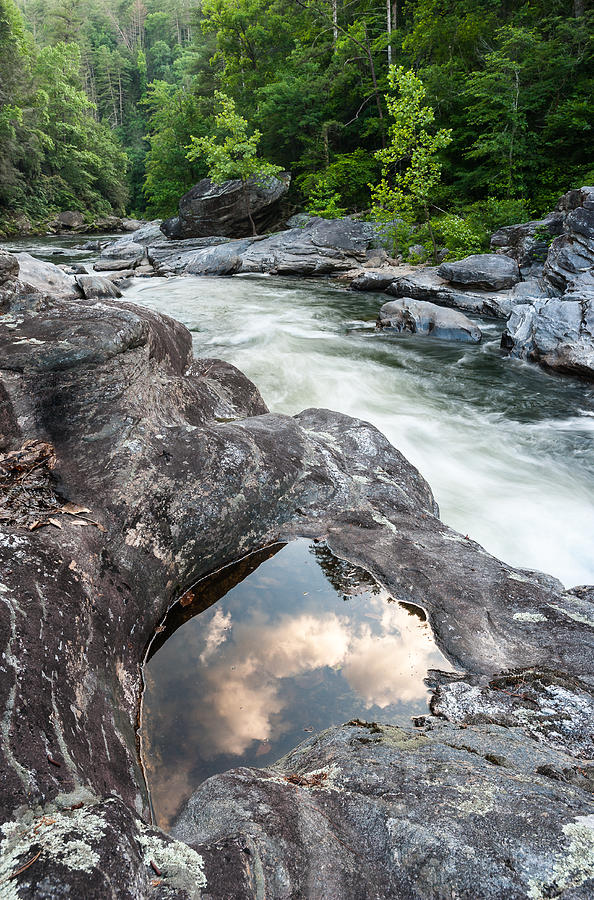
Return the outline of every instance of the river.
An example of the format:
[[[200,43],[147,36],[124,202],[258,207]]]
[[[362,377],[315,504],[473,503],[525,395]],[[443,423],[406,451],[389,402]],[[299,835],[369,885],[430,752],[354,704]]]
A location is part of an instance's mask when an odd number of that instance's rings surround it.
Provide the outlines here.
[[[138,279],[125,292],[125,298],[171,315],[191,329],[196,355],[218,356],[236,365],[256,383],[271,410],[292,414],[311,406],[329,407],[364,419],[376,425],[428,480],[439,503],[443,520],[481,543],[489,552],[516,566],[541,569],[557,576],[568,586],[594,582],[594,386],[580,380],[546,373],[532,364],[502,357],[498,349],[502,323],[494,320],[480,320],[485,339],[478,347],[423,338],[375,334],[374,323],[383,295],[355,293],[329,281],[237,276],[228,279],[189,277]],[[5,243],[8,249],[24,249],[55,262],[68,260],[73,247],[86,239],[55,237]],[[77,261],[92,261],[90,254],[76,254]]]

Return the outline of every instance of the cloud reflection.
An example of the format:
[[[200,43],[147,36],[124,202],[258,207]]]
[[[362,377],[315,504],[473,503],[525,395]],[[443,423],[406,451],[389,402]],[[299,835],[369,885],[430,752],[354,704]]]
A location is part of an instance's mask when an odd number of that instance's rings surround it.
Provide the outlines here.
[[[209,658],[209,664],[198,676],[202,682],[200,754],[207,760],[222,753],[242,755],[253,741],[274,740],[294,724],[281,715],[292,699],[284,681],[327,667],[340,669],[348,685],[368,705],[383,709],[390,705],[422,699],[426,694],[423,678],[428,668],[436,663],[438,655],[427,627],[396,604],[387,606],[384,597],[368,599],[374,624],[365,622],[355,628],[349,616],[307,613],[293,617],[286,614],[272,622],[260,612],[250,616],[247,621],[231,624],[230,614],[213,617],[205,635],[206,647],[199,658]]]

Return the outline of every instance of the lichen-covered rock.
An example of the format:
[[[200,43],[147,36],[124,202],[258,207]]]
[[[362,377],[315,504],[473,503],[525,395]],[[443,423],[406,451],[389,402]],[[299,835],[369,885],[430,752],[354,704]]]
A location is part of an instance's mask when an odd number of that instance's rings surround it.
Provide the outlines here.
[[[251,874],[231,896],[238,898],[270,897],[281,900],[297,897],[313,897],[326,900],[342,897],[364,900],[373,898],[491,900],[560,897],[589,900],[594,890],[594,797],[583,787],[557,778],[549,773],[578,769],[575,759],[527,740],[521,732],[488,724],[460,727],[428,716],[417,730],[356,721],[311,738],[268,769],[239,768],[208,779],[193,795],[174,827],[173,836],[190,844],[204,857],[206,882],[217,882],[225,895],[224,875],[211,864],[212,845],[243,849]]]
[[[380,310],[377,323],[378,330],[386,332],[405,332],[449,340],[476,343],[480,342],[482,335],[480,328],[461,312],[410,298],[402,298],[385,303]]]

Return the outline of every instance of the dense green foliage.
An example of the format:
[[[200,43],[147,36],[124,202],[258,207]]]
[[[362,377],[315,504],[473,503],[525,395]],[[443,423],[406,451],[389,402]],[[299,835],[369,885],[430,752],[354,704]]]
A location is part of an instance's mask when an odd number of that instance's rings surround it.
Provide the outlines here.
[[[186,156],[194,138],[207,139],[216,133],[215,91],[221,91],[236,104],[237,113],[261,134],[259,154],[292,173],[292,198],[297,204],[328,215],[371,208],[370,183],[398,193],[403,164],[377,153],[394,147],[394,115],[390,112],[390,63],[419,78],[424,94],[414,113],[418,124],[424,108],[434,111],[434,120],[422,125],[428,141],[449,130],[452,140],[434,147],[441,178],[425,178],[425,196],[419,205],[421,221],[447,215],[439,225],[441,240],[452,244],[479,242],[498,224],[545,210],[566,189],[594,180],[592,145],[593,44],[594,16],[585,0],[395,0],[373,4],[366,0],[81,0],[18,0],[0,0],[0,209],[22,210],[38,218],[51,209],[77,207],[96,212],[123,206],[127,189],[129,211],[171,215],[181,194],[209,171],[205,154]]]

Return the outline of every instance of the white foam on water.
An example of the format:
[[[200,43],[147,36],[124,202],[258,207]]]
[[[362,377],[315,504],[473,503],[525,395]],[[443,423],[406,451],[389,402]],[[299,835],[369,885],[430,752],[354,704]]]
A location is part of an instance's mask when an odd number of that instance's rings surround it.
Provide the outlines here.
[[[292,414],[312,405],[330,408],[371,421],[418,468],[433,488],[443,520],[512,565],[543,570],[559,577],[566,585],[594,582],[594,452],[592,447],[594,388],[577,380],[549,375],[526,363],[501,359],[498,350],[500,322],[486,321],[487,340],[478,347],[415,337],[375,335],[372,325],[385,296],[355,294],[329,284],[275,278],[263,279],[183,277],[137,281],[124,296],[178,318],[194,332],[195,354],[222,357],[242,369],[256,384],[271,409]]]

